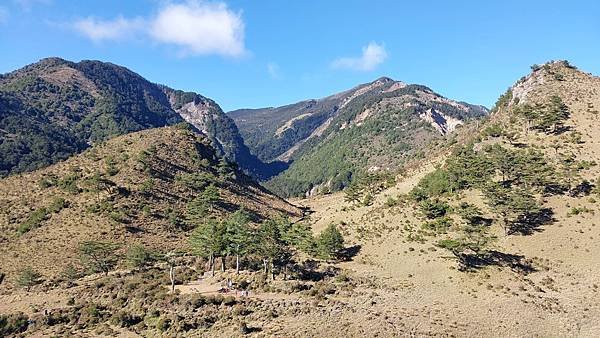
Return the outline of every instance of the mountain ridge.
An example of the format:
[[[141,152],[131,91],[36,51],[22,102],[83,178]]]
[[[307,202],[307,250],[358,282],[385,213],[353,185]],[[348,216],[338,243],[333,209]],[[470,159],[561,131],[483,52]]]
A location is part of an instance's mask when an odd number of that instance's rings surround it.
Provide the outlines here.
[[[256,156],[265,162],[274,161],[290,162],[290,167],[266,183],[269,188],[284,196],[294,196],[310,193],[336,191],[349,185],[353,176],[364,175],[368,171],[386,171],[398,169],[405,156],[433,140],[451,133],[460,125],[471,119],[481,118],[489,113],[487,108],[447,99],[425,86],[409,84],[386,77],[380,77],[374,81],[356,86],[348,90],[318,99],[306,100],[284,106],[272,108],[233,111],[228,113],[236,123],[247,145]],[[386,143],[381,147],[397,149],[395,153],[377,154],[364,146],[368,140]],[[361,148],[358,153],[353,151],[340,155],[336,154],[348,147]],[[321,175],[315,171],[328,172]],[[337,144],[334,148],[326,144]],[[306,166],[300,162],[311,162]],[[402,149],[397,148],[402,143]]]
[[[52,56],[0,76],[0,128],[3,132],[0,136],[0,151],[3,155],[0,165],[0,174],[5,175],[15,172],[29,171],[60,161],[87,148],[93,143],[129,132],[175,124],[185,119],[210,138],[220,155],[237,164],[248,173],[259,179],[264,179],[285,167],[275,163],[266,165],[251,155],[240,136],[236,126],[214,101],[199,94],[181,91],[150,82],[131,70],[113,63],[90,60],[73,62]],[[24,125],[29,126],[26,130],[20,127]]]

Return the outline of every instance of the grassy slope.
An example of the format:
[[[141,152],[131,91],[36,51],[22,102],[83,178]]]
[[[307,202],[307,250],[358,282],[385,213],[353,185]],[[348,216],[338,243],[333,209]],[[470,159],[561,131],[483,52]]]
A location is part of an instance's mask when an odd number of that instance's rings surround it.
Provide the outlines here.
[[[299,201],[317,212],[313,216],[315,230],[319,231],[332,222],[342,224],[352,239],[350,243],[362,245],[360,252],[353,262],[343,263],[342,267],[352,271],[353,278],[365,278],[375,285],[358,291],[349,299],[343,298],[336,302],[332,300],[325,309],[308,314],[299,319],[292,316],[281,316],[272,323],[273,332],[306,335],[353,336],[378,334],[382,336],[407,335],[510,336],[534,335],[547,336],[595,336],[600,329],[595,320],[600,314],[600,308],[597,303],[599,279],[596,273],[600,267],[600,247],[597,240],[600,236],[597,196],[573,197],[562,195],[548,198],[544,205],[554,209],[556,221],[530,236],[504,236],[501,228],[496,222],[491,228],[501,238],[495,247],[498,251],[521,255],[538,270],[525,276],[506,267],[489,267],[474,273],[458,272],[449,254],[433,245],[437,238],[428,238],[422,243],[409,241],[406,237],[424,222],[409,203],[390,208],[383,205],[388,198],[408,193],[425,174],[434,170],[444,159],[443,152],[441,157],[431,157],[403,176],[397,186],[381,193],[371,207],[349,208],[342,193]],[[573,113],[566,124],[582,134],[582,144],[561,141],[561,149],[575,151],[580,159],[600,161],[600,154],[595,107],[600,103],[600,79],[558,65],[551,65],[550,71],[537,73],[516,87],[516,93],[526,87],[530,93],[523,100],[544,101],[553,95],[561,95]],[[536,147],[550,146],[555,136],[523,132],[520,141]],[[487,216],[494,217],[486,208],[481,196],[474,192],[466,192],[457,198],[484,207]],[[509,108],[496,114],[490,123],[509,121],[513,109]],[[597,166],[582,172],[582,179],[594,180],[600,175]],[[586,206],[591,212],[576,215],[568,214],[573,207]],[[553,73],[563,73],[563,81],[556,80]],[[459,135],[459,139],[468,140],[473,136]],[[520,123],[512,125],[517,129],[523,129]],[[551,155],[555,151],[548,147],[547,154]]]
[[[211,176],[219,187],[222,202],[214,211],[219,214],[227,213],[242,206],[260,218],[281,212],[292,215],[300,215],[298,209],[269,193],[240,173],[236,173],[237,179],[221,174],[217,170],[218,161],[206,139],[177,126],[147,130],[122,136],[95,146],[81,154],[47,168],[30,173],[17,175],[0,180],[0,220],[1,238],[0,259],[3,272],[11,273],[29,264],[47,276],[53,276],[70,263],[76,264],[78,259],[77,248],[79,243],[86,240],[109,240],[128,245],[139,242],[158,249],[172,249],[187,245],[187,232],[172,225],[169,219],[171,209],[182,218],[186,205],[199,191],[188,188],[175,180],[178,174],[203,173]],[[40,227],[19,236],[16,229],[37,209],[50,206],[57,197],[63,197],[69,205],[40,223]],[[118,173],[106,177],[128,193],[85,191],[90,187],[85,183],[96,171],[104,173],[108,170],[106,162],[110,157],[115,163]],[[55,186],[42,188],[38,182],[53,177],[61,179],[76,174],[76,184],[82,191],[78,193],[72,193]],[[103,211],[92,212],[88,210],[102,202],[109,206]]]

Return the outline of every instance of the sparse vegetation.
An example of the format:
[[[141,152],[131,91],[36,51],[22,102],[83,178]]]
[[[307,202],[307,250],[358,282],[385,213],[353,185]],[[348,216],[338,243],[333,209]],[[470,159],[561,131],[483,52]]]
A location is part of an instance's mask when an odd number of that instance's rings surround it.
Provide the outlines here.
[[[20,272],[16,281],[17,285],[24,288],[28,291],[30,291],[31,287],[35,286],[41,282],[41,274],[36,271],[31,267],[28,266]]]
[[[115,267],[118,261],[118,257],[117,250],[119,249],[119,245],[115,243],[98,241],[88,241],[81,244],[79,248],[81,255],[81,263],[85,266],[92,272],[101,272],[107,275],[112,268]]]

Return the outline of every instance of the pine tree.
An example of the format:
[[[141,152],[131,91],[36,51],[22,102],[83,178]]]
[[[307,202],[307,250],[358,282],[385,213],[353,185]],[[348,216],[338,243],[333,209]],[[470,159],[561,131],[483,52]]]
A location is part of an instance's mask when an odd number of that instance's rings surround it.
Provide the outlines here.
[[[515,164],[517,160],[515,152],[502,146],[498,144],[494,144],[494,145],[486,147],[485,151],[488,155],[492,163],[494,168],[499,172],[502,178],[502,182],[511,182],[515,179],[516,173],[515,169]]]
[[[361,194],[362,196],[361,189],[356,185],[358,184],[352,184],[344,190],[345,195],[344,200],[349,203],[353,204],[355,203],[359,203],[361,200]]]
[[[129,248],[127,252],[126,257],[128,264],[133,268],[143,268],[148,266],[155,261],[155,255],[144,246],[140,244],[136,244]]]
[[[525,189],[542,188],[556,181],[556,174],[553,166],[548,163],[543,153],[539,151],[529,149],[529,150],[520,152],[517,157],[514,171],[516,175],[515,183],[522,185]]]
[[[323,230],[317,239],[317,246],[320,257],[326,259],[332,259],[337,258],[339,251],[343,249],[344,239],[341,233],[334,224],[330,224],[327,228]]]
[[[292,226],[288,232],[287,237],[290,245],[299,250],[307,254],[312,255],[316,254],[316,244],[310,224],[303,222],[299,222],[292,225]]]
[[[560,159],[560,164],[562,172],[564,178],[564,182],[569,189],[570,189],[573,184],[579,178],[579,172],[578,163],[575,155],[571,153],[561,154]]]
[[[210,213],[212,213],[214,208],[219,200],[220,198],[220,194],[218,188],[213,184],[209,184],[200,195],[200,199],[207,205]]]
[[[275,279],[275,264],[284,261],[287,257],[291,256],[288,245],[283,239],[280,231],[283,227],[276,219],[269,219],[262,223],[259,228],[258,231],[259,244],[257,248],[257,251],[263,260],[263,268],[266,275],[270,268],[272,279]]]
[[[188,203],[187,208],[185,215],[186,220],[190,227],[194,228],[199,226],[205,222],[206,217],[208,213],[208,207],[202,198],[197,197]]]
[[[236,274],[239,274],[240,266],[240,255],[244,255],[248,251],[250,242],[250,230],[248,226],[250,220],[248,214],[243,210],[238,210],[229,217],[225,222],[226,231],[225,232],[226,243],[228,254],[232,254],[236,256]]]
[[[514,231],[518,221],[526,220],[528,215],[536,213],[539,209],[538,203],[529,191],[521,188],[511,187],[507,187],[494,181],[487,186],[484,192],[487,198],[487,202],[491,209],[501,216],[506,236]]]
[[[543,108],[543,106],[539,104],[533,106],[529,104],[523,104],[515,107],[515,113],[520,116],[524,118],[527,122],[526,127],[528,133],[531,127],[535,121],[539,118],[540,112]]]
[[[106,275],[117,264],[118,260],[117,250],[119,249],[120,245],[111,242],[93,241],[86,241],[81,244],[79,248],[82,263],[93,271],[96,272],[102,272]]]
[[[489,234],[485,226],[468,226],[461,235],[455,238],[440,240],[436,245],[451,252],[458,261],[459,265],[459,270],[468,269],[472,261],[471,257],[484,255],[488,252],[490,245],[497,239]]]
[[[194,254],[209,259],[209,268],[212,272],[213,277],[215,274],[215,259],[225,252],[225,243],[224,239],[225,231],[225,227],[223,223],[212,219],[207,219],[204,223],[197,227],[193,232],[190,238],[190,243]]]
[[[560,97],[555,95],[550,98],[550,102],[546,105],[543,111],[540,115],[537,122],[536,128],[541,130],[547,133],[555,133],[562,128],[565,120],[569,118],[570,114],[569,108],[564,103]]]
[[[466,189],[483,185],[493,173],[494,168],[490,160],[485,156],[483,156],[474,151],[472,143],[463,147],[458,147],[446,162],[447,177],[449,193],[456,189]]]

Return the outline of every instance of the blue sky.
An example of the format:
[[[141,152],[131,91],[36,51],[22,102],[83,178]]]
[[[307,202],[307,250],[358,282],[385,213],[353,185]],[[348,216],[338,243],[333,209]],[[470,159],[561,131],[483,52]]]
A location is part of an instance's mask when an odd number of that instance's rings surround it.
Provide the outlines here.
[[[179,89],[195,91],[214,99],[226,110],[247,107],[277,106],[305,99],[322,97],[385,76],[411,83],[423,84],[450,98],[491,106],[502,92],[516,80],[527,73],[530,65],[554,59],[567,59],[585,71],[600,75],[600,2],[596,1],[336,1],[229,0],[223,1],[110,0],[96,1],[50,0],[0,0],[0,72],[5,73],[48,56],[59,56],[70,60],[97,59],[123,65],[151,80]]]

